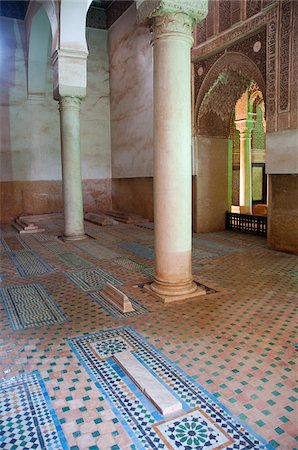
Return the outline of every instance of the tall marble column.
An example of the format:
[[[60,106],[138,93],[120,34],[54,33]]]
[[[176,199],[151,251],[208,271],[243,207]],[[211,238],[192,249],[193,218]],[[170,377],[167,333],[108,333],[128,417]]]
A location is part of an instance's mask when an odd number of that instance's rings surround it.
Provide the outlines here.
[[[192,32],[194,17],[184,12],[170,12],[169,4],[164,12],[161,6],[151,17],[151,25],[153,33],[152,40],[154,59],[154,210],[155,232],[155,273],[154,280],[150,287],[150,291],[165,302],[187,299],[205,294],[193,280],[191,255],[192,241],[192,191],[191,186],[192,180],[191,157],[191,59],[190,50],[193,43]]]
[[[251,157],[251,133],[254,126],[254,120],[250,118],[246,119],[240,120],[235,121],[236,128],[240,133],[240,177],[239,196],[239,200],[240,212],[246,214],[252,214],[252,180]]]
[[[65,223],[63,240],[79,240],[85,238],[84,230],[82,186],[80,148],[80,108],[81,98],[74,96],[60,96],[59,100],[60,122],[61,144],[62,172],[63,193],[64,207],[64,219]]]

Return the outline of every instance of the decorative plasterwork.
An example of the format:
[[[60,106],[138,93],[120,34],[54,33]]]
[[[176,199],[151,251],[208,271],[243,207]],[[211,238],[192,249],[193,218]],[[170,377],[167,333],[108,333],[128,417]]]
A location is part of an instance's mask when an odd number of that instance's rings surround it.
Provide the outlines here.
[[[152,0],[136,0],[136,5],[138,18],[140,22],[142,22],[149,18],[160,16],[165,16],[167,15],[181,13],[186,14],[192,19],[192,23],[199,22],[204,19],[207,15],[208,11],[208,0],[158,0],[160,1]]]
[[[285,111],[289,109],[289,81],[290,59],[290,48],[291,26],[291,2],[288,0],[284,0],[281,4],[281,14],[280,37],[280,49],[279,54],[280,62],[279,60],[280,68],[279,93],[279,111]]]
[[[227,137],[229,133],[231,113],[234,109],[236,101],[239,99],[246,90],[250,82],[249,78],[242,75],[240,73],[230,69],[226,69],[221,72],[210,88],[205,94],[197,114],[197,131],[201,134],[206,134],[214,136],[223,136]]]
[[[200,106],[205,95],[214,84],[219,77],[224,71],[228,69],[235,72],[240,74],[245,80],[254,80],[258,85],[261,91],[265,93],[265,82],[261,73],[259,69],[250,58],[240,53],[233,52],[229,52],[222,55],[213,65],[205,77],[198,94],[196,101],[195,113],[195,117],[197,117]]]
[[[265,81],[266,75],[266,30],[265,27],[263,29],[243,40],[231,43],[225,51],[223,50],[203,60],[198,61],[194,63],[194,95],[196,99],[203,82],[207,74],[213,65],[219,58],[225,54],[225,52],[230,53],[232,52],[242,54],[249,58],[259,69]],[[254,52],[254,46],[257,41],[262,46],[258,52]],[[262,95],[266,95],[264,91]]]
[[[277,5],[273,3],[273,5],[262,11],[256,15],[249,19],[236,25],[224,32],[210,40],[201,44],[198,46],[193,48],[192,53],[192,60],[195,61],[206,57],[216,51],[219,51],[224,48],[241,38],[246,37],[244,36],[251,34],[254,30],[255,32],[265,26],[276,16],[277,12]]]
[[[197,97],[194,116],[195,123],[194,124],[196,134],[204,134],[212,136],[222,136],[227,137],[229,134],[229,129],[230,117],[236,102],[249,86],[252,79],[257,83],[261,92],[265,92],[265,82],[259,69],[251,59],[241,53],[233,52],[229,52],[222,55],[212,66],[206,75],[203,81]]]

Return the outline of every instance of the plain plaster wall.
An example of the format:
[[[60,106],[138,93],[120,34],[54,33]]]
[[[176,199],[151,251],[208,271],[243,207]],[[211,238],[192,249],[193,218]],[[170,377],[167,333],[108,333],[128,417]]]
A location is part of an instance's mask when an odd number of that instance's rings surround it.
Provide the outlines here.
[[[195,163],[196,167],[196,221],[195,228],[196,232],[207,232],[220,231],[225,229],[225,213],[228,209],[228,139],[213,137],[198,136],[195,140],[196,155],[196,159]]]
[[[298,174],[298,132],[297,128],[292,130],[287,130],[266,134],[266,173],[271,174]]]
[[[47,63],[45,91],[42,96],[27,97],[26,40],[24,22],[0,17],[1,62],[0,67],[1,90],[0,95],[0,121],[1,127],[0,162],[1,202],[0,208],[1,220],[8,221],[23,213],[38,213],[62,210],[60,131],[58,103],[53,100],[52,71],[49,54]],[[109,63],[107,49],[107,31],[87,28],[87,40],[90,54],[88,58],[88,81],[87,96],[81,107],[81,140],[82,170],[85,206],[88,211],[111,208],[111,181],[110,115],[109,106]],[[45,35],[39,38],[49,40],[49,29],[45,28]]]
[[[291,252],[298,255],[298,174],[293,174],[287,175],[269,175],[269,191],[268,214],[268,246],[274,249]]]
[[[112,178],[120,178],[147,177],[153,175],[153,95],[152,50],[150,43],[150,34],[149,29],[136,23],[135,3],[110,27],[108,34],[108,42],[110,61],[111,136],[112,158]]]

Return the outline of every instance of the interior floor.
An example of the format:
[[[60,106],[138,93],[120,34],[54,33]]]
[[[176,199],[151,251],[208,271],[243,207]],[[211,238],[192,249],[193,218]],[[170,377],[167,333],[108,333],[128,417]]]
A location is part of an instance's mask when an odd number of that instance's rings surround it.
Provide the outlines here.
[[[71,450],[86,449],[129,449],[138,448],[106,396],[81,363],[67,340],[75,337],[128,326],[190,376],[231,412],[276,449],[297,449],[296,424],[297,418],[295,372],[295,352],[297,348],[296,323],[296,311],[298,284],[298,271],[297,256],[267,249],[265,238],[226,231],[193,235],[193,272],[195,280],[208,288],[206,294],[195,300],[164,304],[150,296],[142,287],[154,277],[154,239],[153,224],[133,225],[119,225],[100,227],[85,221],[85,230],[88,236],[84,241],[64,242],[58,238],[63,232],[63,219],[48,215],[42,222],[46,232],[34,234],[20,234],[10,225],[1,225],[0,319],[1,327],[0,354],[0,378],[7,379],[37,370],[49,395],[62,431]],[[14,287],[26,287],[37,291],[43,289],[56,304],[56,321],[39,326],[30,323],[35,305],[28,302],[27,318],[20,318],[8,305],[8,293],[17,296]],[[92,287],[97,286],[101,275],[117,286],[131,298],[135,307],[135,313],[122,314],[105,304]],[[30,295],[30,291],[24,290],[22,296]]]

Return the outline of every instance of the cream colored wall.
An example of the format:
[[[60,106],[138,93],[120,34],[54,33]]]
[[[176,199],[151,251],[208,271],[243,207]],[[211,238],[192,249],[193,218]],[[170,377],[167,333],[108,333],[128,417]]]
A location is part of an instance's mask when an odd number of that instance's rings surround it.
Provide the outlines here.
[[[286,130],[267,134],[266,135],[266,173],[271,174],[298,174],[298,130]]]
[[[109,77],[109,59],[107,51],[107,31],[87,28],[87,41],[89,49],[89,53],[87,66],[88,70],[87,75],[87,96],[83,101],[81,107],[81,149],[82,171],[83,179],[105,179],[111,177],[111,146],[110,123],[110,101],[109,96],[110,92]]]
[[[228,209],[228,139],[213,137],[198,136],[195,140],[196,156],[196,221],[195,228],[196,232],[207,232],[220,231],[225,229],[225,213]]]
[[[46,89],[44,97],[37,97],[33,100],[27,98],[27,79],[25,59],[26,55],[24,22],[0,17],[1,40],[5,56],[5,64],[1,64],[1,93],[0,97],[1,117],[1,140],[0,153],[1,181],[28,180],[61,180],[60,135],[58,103],[52,99],[52,75],[50,63],[48,62]],[[82,102],[81,117],[82,174],[84,179],[102,179],[109,178],[111,174],[110,139],[109,90],[109,71],[107,49],[107,31],[88,29],[87,36],[90,53],[88,64],[88,90],[86,99]]]
[[[150,33],[148,28],[136,24],[136,18],[135,5],[133,4],[112,26],[108,33],[109,52],[110,56],[111,124],[112,166],[112,178],[147,177],[153,175],[153,118],[152,114],[153,96],[152,49],[149,44],[150,38]]]
[[[42,180],[51,179],[56,180],[61,178],[59,159],[59,118],[56,104],[48,91],[44,98],[27,99],[27,79],[25,58],[26,54],[24,22],[0,17],[1,43],[6,60],[0,65],[1,77],[1,92],[0,96],[1,116],[1,142],[0,151],[1,181],[26,180]],[[51,81],[48,72],[47,90],[51,90]]]
[[[1,45],[0,58],[0,179],[1,200],[0,205],[0,221],[9,222],[19,215],[60,211],[63,211],[61,178],[60,129],[58,103],[53,100],[53,84],[52,69],[49,56],[46,73],[45,92],[27,96],[26,37],[24,22],[0,17],[0,41]],[[96,211],[100,209],[110,209],[112,200],[111,187],[111,155],[110,132],[109,83],[109,64],[107,48],[107,32],[102,30],[87,29],[86,33],[90,53],[88,59],[88,80],[87,97],[82,101],[81,112],[81,145],[84,207],[85,211]],[[51,44],[49,36],[49,28],[44,27],[45,36],[38,36],[46,40],[50,52]]]

